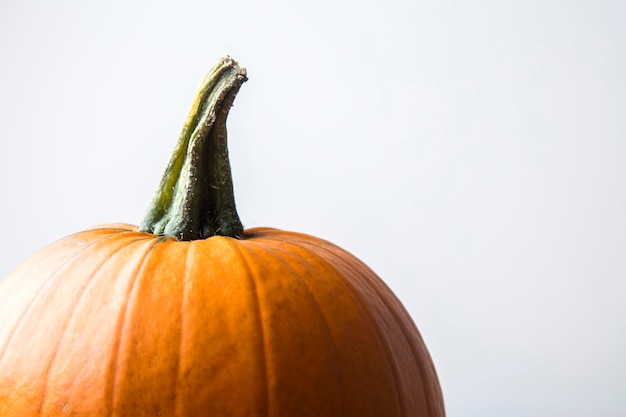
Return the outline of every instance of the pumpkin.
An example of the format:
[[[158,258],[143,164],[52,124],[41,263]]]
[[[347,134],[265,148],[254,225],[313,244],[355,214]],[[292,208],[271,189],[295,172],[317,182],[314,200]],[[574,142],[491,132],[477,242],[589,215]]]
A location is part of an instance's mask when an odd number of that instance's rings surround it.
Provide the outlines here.
[[[226,141],[226,117],[241,84],[247,80],[246,71],[229,57],[223,57],[202,82],[160,186],[141,227],[111,223],[66,237],[35,254],[6,278],[0,287],[0,415],[4,417],[69,416],[171,417],[247,416],[444,417],[442,394],[431,357],[412,319],[395,295],[373,271],[350,253],[324,240],[304,234],[268,228],[243,229],[236,212]]]

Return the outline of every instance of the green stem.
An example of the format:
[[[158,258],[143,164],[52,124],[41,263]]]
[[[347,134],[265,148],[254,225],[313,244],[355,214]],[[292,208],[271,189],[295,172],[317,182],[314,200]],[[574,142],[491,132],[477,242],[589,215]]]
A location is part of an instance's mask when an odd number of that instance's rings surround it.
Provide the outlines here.
[[[243,238],[243,228],[235,207],[231,170],[228,156],[226,122],[229,110],[240,87],[247,79],[245,68],[241,68],[236,61],[227,56],[221,59],[204,78],[198,90],[181,134],[151,205],[140,228],[141,231],[167,236],[171,236],[181,240],[196,240],[218,235]]]

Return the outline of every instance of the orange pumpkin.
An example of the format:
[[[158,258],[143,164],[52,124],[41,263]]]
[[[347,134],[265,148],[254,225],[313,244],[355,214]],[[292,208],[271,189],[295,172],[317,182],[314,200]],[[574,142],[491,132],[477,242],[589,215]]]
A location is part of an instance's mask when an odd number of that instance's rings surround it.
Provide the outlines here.
[[[375,273],[351,254],[328,242],[308,235],[265,228],[243,230],[236,214],[226,147],[225,118],[239,88],[246,79],[246,72],[227,56],[217,64],[203,81],[156,197],[141,227],[117,224],[98,227],[69,236],[40,251],[14,271],[0,286],[0,417],[60,416],[179,417],[229,416],[444,417],[443,401],[434,365],[414,323],[397,298]]]

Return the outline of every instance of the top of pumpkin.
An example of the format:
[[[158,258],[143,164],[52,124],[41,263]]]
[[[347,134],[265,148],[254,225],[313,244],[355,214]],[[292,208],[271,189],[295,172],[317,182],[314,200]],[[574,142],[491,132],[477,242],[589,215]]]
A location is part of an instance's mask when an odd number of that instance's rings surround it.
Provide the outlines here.
[[[170,236],[182,240],[192,240],[203,239],[216,235],[243,238],[243,227],[235,207],[231,170],[228,155],[226,121],[231,106],[240,87],[247,79],[246,69],[239,66],[237,62],[228,55],[220,59],[204,78],[199,87],[176,146],[161,181],[160,185],[139,230],[159,235]]]

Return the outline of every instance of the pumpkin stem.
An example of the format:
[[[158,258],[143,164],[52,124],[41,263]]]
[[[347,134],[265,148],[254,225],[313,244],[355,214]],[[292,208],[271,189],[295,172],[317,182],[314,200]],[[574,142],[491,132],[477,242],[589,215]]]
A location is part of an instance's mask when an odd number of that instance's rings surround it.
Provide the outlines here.
[[[139,230],[155,234],[174,237],[181,240],[196,240],[218,235],[243,238],[243,227],[235,207],[231,169],[228,156],[226,122],[229,110],[240,87],[247,79],[245,68],[241,68],[236,61],[225,55],[207,74],[200,85],[177,143],[153,201]]]

